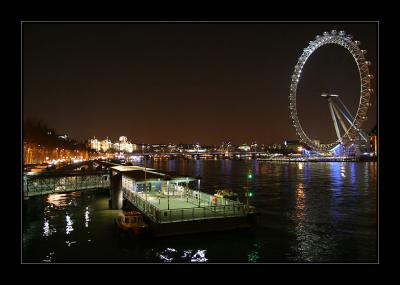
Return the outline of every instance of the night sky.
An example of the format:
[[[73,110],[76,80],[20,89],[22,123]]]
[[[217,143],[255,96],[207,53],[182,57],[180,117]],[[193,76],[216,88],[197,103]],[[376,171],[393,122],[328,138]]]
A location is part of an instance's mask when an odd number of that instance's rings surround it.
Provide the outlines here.
[[[367,50],[366,58],[372,62],[370,71],[375,77],[372,87],[375,91],[364,128],[369,131],[377,123],[377,23],[371,23],[188,23],[23,23],[23,89],[24,117],[40,118],[60,133],[67,133],[70,137],[82,141],[94,136],[101,139],[107,136],[113,141],[123,134],[136,143],[199,143],[204,145],[219,144],[223,141],[230,141],[235,144],[256,141],[260,143],[280,143],[286,139],[297,139],[289,114],[289,88],[293,69],[302,51],[317,34],[334,29],[345,31],[361,42],[361,48]],[[301,124],[310,137],[325,142],[335,140],[335,134],[327,102],[319,95],[324,91],[338,94],[354,115],[359,99],[360,82],[356,65],[350,54],[343,47],[328,45],[317,50],[310,58],[305,67],[298,89],[298,113]]]

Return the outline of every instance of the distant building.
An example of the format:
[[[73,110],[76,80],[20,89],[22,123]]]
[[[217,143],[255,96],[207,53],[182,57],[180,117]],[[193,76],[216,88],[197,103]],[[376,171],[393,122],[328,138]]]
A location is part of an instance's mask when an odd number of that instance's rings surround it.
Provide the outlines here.
[[[137,150],[137,145],[130,142],[128,140],[125,136],[120,136],[119,141],[113,144],[111,140],[107,138],[103,140],[100,141],[94,137],[94,138],[89,140],[89,147],[97,151],[101,151],[106,152],[111,150],[115,150],[119,152],[126,152],[131,153]]]
[[[242,145],[238,147],[238,150],[245,151],[250,151],[251,147],[246,144],[242,144]]]
[[[303,147],[299,140],[285,140],[284,143],[285,148],[290,151],[293,152],[297,152],[301,151],[302,147]]]
[[[197,144],[193,145],[192,146],[192,147],[186,150],[187,152],[192,153],[203,153],[207,151],[207,149],[206,148],[202,148],[198,142]]]
[[[377,142],[377,128],[376,126],[370,131],[369,135],[370,147],[370,153],[371,153],[375,156],[377,156],[377,147],[378,149]]]
[[[94,136],[94,138],[89,140],[89,148],[94,149],[92,150],[100,151],[101,149],[101,144],[99,140],[97,140]]]
[[[172,143],[168,144],[168,151],[171,152],[176,151],[177,150],[177,146],[174,144],[170,144]]]
[[[123,136],[122,135],[119,139],[119,141],[113,144],[113,149],[117,151],[122,152],[132,153],[132,152],[137,150],[137,146],[128,141],[127,137]]]
[[[105,152],[111,149],[112,148],[112,144],[111,140],[110,140],[107,138],[101,141],[101,150]]]
[[[251,147],[252,152],[253,151],[257,151],[258,147],[258,144],[255,142],[253,142],[250,147]]]
[[[233,150],[233,146],[232,146],[231,142],[222,142],[221,145],[220,145],[218,150],[228,153],[232,151]]]
[[[282,145],[280,144],[273,144],[269,146],[269,148],[274,150],[278,150],[282,149]]]

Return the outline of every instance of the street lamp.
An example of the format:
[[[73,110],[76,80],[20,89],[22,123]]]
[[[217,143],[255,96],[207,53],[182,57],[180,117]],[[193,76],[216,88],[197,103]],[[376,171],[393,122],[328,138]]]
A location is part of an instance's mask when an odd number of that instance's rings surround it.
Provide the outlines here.
[[[199,206],[200,208],[200,201],[201,203],[200,196],[200,182],[201,178],[200,176],[196,176],[197,184],[198,196],[198,200]]]
[[[169,211],[169,182],[171,179],[171,177],[170,176],[166,176],[164,179],[167,183],[167,208]]]
[[[188,175],[184,175],[186,176],[186,182],[185,197],[188,199],[186,199],[188,203],[189,185],[188,187],[189,183],[189,179]]]
[[[144,180],[145,184],[144,182],[145,192],[145,197],[146,201],[148,200],[147,195],[148,197],[147,192],[147,181],[146,177],[147,179],[146,175],[147,177],[146,164],[147,164],[146,161],[146,157],[144,153],[144,145],[143,143],[142,152],[144,160]]]

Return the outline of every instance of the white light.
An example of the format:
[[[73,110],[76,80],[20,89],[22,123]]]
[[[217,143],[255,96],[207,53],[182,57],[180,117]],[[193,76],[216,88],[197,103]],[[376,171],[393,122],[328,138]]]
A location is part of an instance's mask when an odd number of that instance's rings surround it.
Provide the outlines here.
[[[43,234],[44,236],[48,236],[50,235],[49,224],[48,220],[45,220],[43,228]]]
[[[191,261],[192,262],[206,262],[208,260],[205,256],[205,254],[206,250],[199,250],[192,256]]]
[[[67,215],[66,218],[67,225],[66,229],[66,233],[67,235],[72,231],[74,230],[72,226],[73,224],[73,223],[69,215]]]
[[[86,207],[85,216],[85,227],[88,227],[88,224],[90,220],[88,207]]]

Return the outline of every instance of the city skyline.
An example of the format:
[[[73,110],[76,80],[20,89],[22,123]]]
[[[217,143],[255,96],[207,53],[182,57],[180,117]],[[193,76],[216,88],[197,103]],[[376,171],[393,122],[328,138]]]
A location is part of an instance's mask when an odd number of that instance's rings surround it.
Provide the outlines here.
[[[288,100],[290,81],[294,66],[302,51],[315,36],[331,29],[344,30],[352,34],[368,52],[366,57],[372,62],[371,73],[377,77],[377,28],[375,23],[352,24],[330,23],[257,23],[212,24],[208,23],[181,24],[107,23],[100,24],[86,23],[23,23],[23,80],[24,117],[36,117],[42,119],[61,132],[81,141],[94,137],[118,137],[123,134],[141,143],[190,143],[198,142],[203,145],[219,144],[223,141],[230,141],[235,144],[254,141],[268,144],[279,143],[286,139],[298,139],[289,117]],[[327,103],[320,98],[321,92],[338,92],[351,111],[355,110],[359,93],[359,81],[355,62],[345,50],[337,47],[323,47],[311,57],[306,66],[299,90],[298,109],[302,125],[312,137],[323,139],[335,138]],[[369,118],[363,126],[368,133],[376,124],[377,94],[371,97],[372,106],[367,114]],[[377,90],[375,79],[372,85]]]

